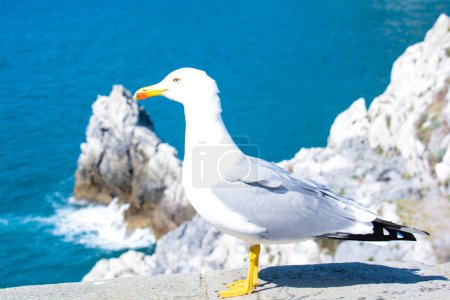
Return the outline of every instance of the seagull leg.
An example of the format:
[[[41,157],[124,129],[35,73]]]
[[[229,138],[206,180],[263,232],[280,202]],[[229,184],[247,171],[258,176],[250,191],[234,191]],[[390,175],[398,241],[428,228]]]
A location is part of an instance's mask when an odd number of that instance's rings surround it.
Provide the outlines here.
[[[258,255],[256,255],[253,271],[252,283],[253,287],[257,287],[258,285],[258,279],[259,255],[259,250],[256,251],[258,251]],[[226,284],[227,287],[231,288],[232,286],[241,285],[245,285],[247,281],[246,279],[241,279],[243,280],[238,280],[234,282]]]
[[[252,284],[255,289],[257,287],[259,283],[258,282],[259,263],[260,246],[261,245],[256,245],[257,247],[257,253],[255,258],[255,262],[253,271]]]
[[[248,272],[247,279],[243,280],[239,280],[234,282],[227,285],[229,289],[219,292],[219,297],[224,298],[239,296],[247,294],[250,294],[253,290],[258,284],[258,267],[259,261],[260,245],[254,245],[250,247],[249,258],[249,267]]]

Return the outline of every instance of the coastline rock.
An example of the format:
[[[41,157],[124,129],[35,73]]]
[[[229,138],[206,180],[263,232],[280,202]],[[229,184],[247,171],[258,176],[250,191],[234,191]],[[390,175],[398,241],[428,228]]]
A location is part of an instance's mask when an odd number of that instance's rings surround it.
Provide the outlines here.
[[[181,182],[181,165],[174,148],[160,140],[153,130],[153,124],[143,108],[138,106],[136,102],[132,99],[130,93],[121,86],[114,86],[109,96],[99,96],[92,107],[93,113],[86,131],[86,143],[81,144],[81,152],[75,177],[74,197],[104,204],[108,204],[117,197],[120,203],[129,203],[130,206],[125,215],[129,228],[144,227],[150,227],[157,238],[189,219],[195,214],[184,193]]]
[[[450,261],[450,204],[449,200],[450,192],[448,178],[450,154],[446,157],[450,143],[450,128],[447,124],[450,100],[450,17],[441,15],[434,26],[427,34],[424,41],[409,47],[394,63],[390,84],[382,95],[375,98],[367,111],[364,99],[359,99],[337,117],[332,127],[326,148],[302,149],[292,160],[283,162],[282,166],[301,176],[315,179],[371,208],[392,221],[423,229],[431,233],[431,241],[437,261]]]
[[[339,242],[331,240],[306,241],[292,244],[263,246],[261,262],[262,267],[281,264],[320,263],[347,261],[414,260],[429,264],[450,261],[450,185],[450,146],[450,18],[442,14],[428,33],[424,41],[408,48],[394,64],[390,83],[385,92],[374,100],[367,110],[364,99],[359,99],[337,117],[331,129],[327,147],[321,148],[301,149],[293,159],[281,162],[281,166],[293,172],[296,176],[309,178],[325,184],[339,193],[354,198],[363,205],[377,211],[382,218],[430,231],[431,237],[420,238],[418,242],[391,242],[385,247],[359,242]],[[101,260],[83,280],[93,280],[138,274],[149,275],[205,271],[211,269],[241,267],[246,264],[247,246],[238,240],[222,234],[198,216],[167,234],[158,241],[155,253],[151,257],[131,251],[116,259]],[[127,264],[122,263],[126,258]]]

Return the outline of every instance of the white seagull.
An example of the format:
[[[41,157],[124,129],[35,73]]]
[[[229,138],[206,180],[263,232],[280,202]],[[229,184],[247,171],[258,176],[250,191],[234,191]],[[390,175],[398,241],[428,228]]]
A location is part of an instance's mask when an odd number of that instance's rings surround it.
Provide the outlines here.
[[[250,245],[248,279],[236,281],[227,285],[228,289],[218,293],[223,298],[250,294],[258,284],[258,263],[260,244],[287,243],[313,238],[326,238],[365,241],[416,240],[414,234],[429,234],[420,230],[396,224],[377,218],[376,214],[358,205],[354,200],[338,195],[323,185],[310,180],[296,177],[291,173],[272,163],[253,157],[245,155],[234,142],[227,130],[221,116],[222,111],[216,82],[203,71],[191,68],[182,68],[172,72],[157,84],[139,89],[134,96],[137,101],[160,95],[183,104],[186,119],[185,152],[183,167],[183,183],[188,199],[199,214],[222,231],[245,241]]]

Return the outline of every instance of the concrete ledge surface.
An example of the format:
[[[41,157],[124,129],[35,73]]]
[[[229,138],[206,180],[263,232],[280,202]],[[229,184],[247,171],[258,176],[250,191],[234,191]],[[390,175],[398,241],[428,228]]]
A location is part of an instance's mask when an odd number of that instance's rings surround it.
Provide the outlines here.
[[[450,263],[432,266],[409,262],[389,262],[380,264],[352,263],[343,263],[308,265],[271,267],[260,270],[260,284],[252,295],[240,297],[234,299],[361,299],[450,299]],[[28,286],[0,289],[0,299],[113,299],[217,299],[217,291],[225,288],[224,284],[245,277],[246,270],[242,269],[210,271],[203,274],[187,274],[163,275],[152,277],[138,277],[117,279],[93,282],[83,282]]]

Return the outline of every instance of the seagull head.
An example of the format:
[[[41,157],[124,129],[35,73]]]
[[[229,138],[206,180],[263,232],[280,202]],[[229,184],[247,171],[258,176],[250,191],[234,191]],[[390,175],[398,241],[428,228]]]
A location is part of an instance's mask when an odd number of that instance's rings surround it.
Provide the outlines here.
[[[141,88],[134,94],[134,100],[142,100],[156,96],[163,96],[167,98],[181,103],[186,106],[194,105],[201,102],[216,98],[219,91],[217,87],[216,82],[203,71],[192,68],[182,68],[172,72],[166,76],[163,80],[156,84]]]

